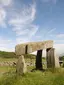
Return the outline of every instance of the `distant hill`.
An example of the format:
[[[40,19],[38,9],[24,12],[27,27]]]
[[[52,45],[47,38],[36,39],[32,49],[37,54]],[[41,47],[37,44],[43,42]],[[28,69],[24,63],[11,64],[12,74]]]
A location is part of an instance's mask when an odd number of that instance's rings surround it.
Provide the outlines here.
[[[17,57],[15,53],[14,52],[10,52],[0,51],[0,57],[5,58],[16,58]]]
[[[13,52],[10,52],[0,51],[0,57],[3,58],[18,58],[18,56],[15,56],[17,55]],[[34,59],[35,57],[35,55],[33,54],[25,54],[24,57],[27,58]]]

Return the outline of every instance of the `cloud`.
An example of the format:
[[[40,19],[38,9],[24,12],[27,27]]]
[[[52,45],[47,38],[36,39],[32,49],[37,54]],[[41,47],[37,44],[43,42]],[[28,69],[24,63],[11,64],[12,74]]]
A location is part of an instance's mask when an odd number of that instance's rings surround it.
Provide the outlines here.
[[[34,25],[31,25],[24,27],[24,29],[17,31],[16,32],[17,36],[22,36],[20,35],[26,36],[31,38],[37,31],[38,30],[38,26]]]
[[[3,38],[5,37],[0,37],[0,50],[9,51],[14,51],[15,47],[14,46],[19,43],[29,42],[32,36],[34,36],[38,29],[38,26],[32,22],[35,20],[36,16],[36,4],[34,3],[35,4],[30,4],[26,6],[25,4],[21,9],[17,10],[19,9],[14,6],[12,6],[12,9],[11,9],[7,7],[11,4],[12,0],[0,0],[0,27],[5,28],[5,27],[10,26],[13,32],[16,34],[15,37],[16,40],[14,41],[7,39]]]
[[[16,39],[16,43],[19,44],[24,43],[29,41],[29,38],[24,38],[26,37],[22,38],[24,37],[19,37],[17,38]]]
[[[42,0],[42,2],[46,3],[53,2],[51,3],[56,4],[58,0]]]
[[[14,51],[14,46],[15,46],[13,41],[9,39],[7,39],[3,37],[0,36],[0,50],[3,51],[3,50],[6,51]]]
[[[10,40],[5,39],[2,37],[0,37],[0,47],[7,45],[9,42],[10,44]]]
[[[23,7],[22,11],[21,9],[19,13],[16,12],[18,11],[17,9],[14,14],[13,12],[13,16],[12,14],[13,18],[10,20],[10,24],[14,25],[15,26],[19,26],[23,25],[21,26],[29,24],[33,21],[34,21],[36,12],[36,5],[31,5]]]
[[[53,32],[57,29],[55,28],[54,28],[50,30],[49,29],[48,34]]]
[[[6,20],[7,20],[7,17],[8,15],[7,15],[7,12],[5,7],[10,6],[12,2],[12,0],[0,0],[0,27],[2,27],[5,28],[6,27]],[[7,16],[6,16],[7,15]]]
[[[6,11],[2,8],[0,8],[0,26],[5,27],[6,27],[6,22],[5,24],[6,16]]]
[[[24,38],[31,38],[34,34],[35,36],[36,31],[37,33],[38,27],[38,26],[34,24],[33,25],[33,20],[34,22],[36,15],[35,17],[36,13],[36,5],[35,4],[31,4],[31,5],[23,7],[23,9],[19,11],[21,12],[19,13],[15,12],[15,14],[14,14],[12,19],[10,19],[9,23],[13,28],[12,29],[16,34],[17,38],[21,37],[20,36]],[[22,40],[21,38],[20,42]],[[24,39],[23,40],[24,42]]]
[[[64,34],[59,34],[55,37],[60,38],[64,38]]]
[[[50,0],[41,0],[44,2],[50,2]]]
[[[11,4],[12,0],[0,0],[0,5],[3,6],[9,6]]]
[[[64,44],[54,44],[54,47],[56,50],[57,55],[60,56],[64,55]]]
[[[11,52],[15,52],[15,49],[14,48],[4,47],[0,47],[0,51],[4,51]]]
[[[45,35],[42,35],[46,37],[43,39],[47,40],[46,39],[50,39],[51,36],[52,37],[56,37],[55,33],[54,35],[56,28],[51,28],[53,29],[46,28],[48,29],[45,29],[43,34]],[[49,38],[48,38],[48,37],[49,37]]]
[[[63,44],[64,42],[64,40],[63,39],[59,39],[54,41],[55,43],[59,43]]]

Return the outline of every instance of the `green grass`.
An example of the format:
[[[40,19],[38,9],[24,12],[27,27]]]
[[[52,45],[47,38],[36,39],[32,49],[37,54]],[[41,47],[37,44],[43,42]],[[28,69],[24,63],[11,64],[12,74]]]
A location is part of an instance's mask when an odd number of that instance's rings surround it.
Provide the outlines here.
[[[17,62],[18,59],[14,52],[8,52],[0,51],[0,64],[5,62]],[[11,66],[2,66],[0,65],[0,77],[5,73],[10,72],[8,71],[12,71],[12,72],[16,70],[15,67]]]
[[[0,57],[5,58],[17,58],[17,57],[14,52],[10,52],[0,51]]]
[[[19,59],[15,58],[4,58],[0,57],[0,62],[11,61],[17,61]]]
[[[25,74],[21,76],[22,75],[17,75],[17,74],[12,72],[10,73],[5,74],[0,80],[0,85],[64,85],[64,69],[58,69],[57,71],[57,69],[53,72],[50,70],[44,72],[38,71],[30,72]],[[59,70],[59,71],[58,72],[58,70]]]
[[[15,72],[16,70],[16,68],[12,66],[0,66],[0,79],[5,73],[10,72]]]
[[[0,66],[0,85],[64,85],[64,68],[56,69],[49,69],[45,71],[39,71],[29,72],[29,70],[31,70],[36,67],[32,66],[28,66],[27,69],[28,67],[28,72],[26,74],[20,75],[16,74],[16,67],[10,66]],[[14,52],[1,52],[0,50],[0,62],[9,61],[14,62],[12,61],[17,61],[18,60],[17,57]],[[27,54],[29,55],[25,55],[25,58],[26,62],[34,62],[35,60],[35,56],[30,54],[31,55]],[[44,59],[46,58],[42,59],[44,63],[46,60]]]

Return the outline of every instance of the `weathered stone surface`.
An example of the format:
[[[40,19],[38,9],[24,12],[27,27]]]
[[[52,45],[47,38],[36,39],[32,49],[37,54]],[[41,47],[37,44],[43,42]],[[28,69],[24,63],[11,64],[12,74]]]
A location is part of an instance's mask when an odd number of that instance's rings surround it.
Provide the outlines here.
[[[46,50],[47,51],[46,54],[47,54],[47,66],[48,68],[51,68],[51,67],[59,67],[59,58],[56,56],[55,49],[53,48],[53,41],[50,40],[49,41],[44,41],[44,42],[31,42],[31,43],[20,44],[15,47],[15,53],[16,53],[16,55],[19,55],[19,56],[23,54],[28,54],[34,52],[34,51],[39,51],[37,52],[37,56],[36,56],[36,69],[42,69],[42,51],[43,49],[48,49]],[[18,73],[24,73],[24,72],[27,72],[22,69],[25,67],[25,61],[24,61],[24,58],[22,57],[20,57],[17,64],[17,71]],[[22,62],[24,63],[22,64]],[[24,62],[23,61],[24,61]]]
[[[20,55],[29,53],[42,49],[52,48],[53,46],[53,41],[49,40],[49,41],[38,42],[34,42],[22,44],[20,44],[15,47],[15,51],[16,55]]]
[[[36,69],[38,70],[42,70],[43,69],[42,66],[42,50],[38,50],[37,52],[36,61]]]
[[[46,55],[47,59],[47,67],[49,68],[53,67],[51,68],[58,68],[59,66],[59,57],[56,56],[55,49],[54,48],[50,48],[48,49],[47,50],[47,57]]]
[[[54,51],[55,59],[55,67],[58,68],[60,67],[59,60],[59,56],[57,56],[56,51]],[[54,48],[54,50],[55,50],[55,49]]]
[[[22,74],[27,72],[27,68],[25,62],[24,57],[25,56],[21,55],[18,60],[16,67],[16,71],[18,74]]]
[[[0,66],[15,66],[14,63],[16,64],[16,62],[14,61],[1,61],[0,64]]]

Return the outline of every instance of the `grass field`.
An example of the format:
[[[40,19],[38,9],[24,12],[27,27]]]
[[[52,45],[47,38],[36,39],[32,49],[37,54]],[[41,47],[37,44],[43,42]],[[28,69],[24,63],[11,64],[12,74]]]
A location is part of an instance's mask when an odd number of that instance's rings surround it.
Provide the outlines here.
[[[28,71],[26,74],[20,75],[16,74],[16,67],[14,66],[0,66],[0,85],[64,85],[64,68],[54,69],[48,69],[44,71],[37,71],[39,70],[31,72],[29,71],[31,70],[36,67],[32,66],[29,66],[27,67]],[[6,62],[4,61],[9,62],[10,61],[11,62],[15,61],[16,63],[18,59],[17,56],[15,58],[15,53],[11,52],[10,54],[9,51],[7,56],[7,52],[0,52],[0,62]],[[27,58],[25,55],[25,61],[28,62],[34,62],[35,60],[35,58],[33,58],[32,55],[28,55],[27,54]],[[41,59],[43,60],[44,63],[45,61],[45,59]],[[30,56],[31,56],[31,58],[29,58]]]
[[[17,61],[19,59],[15,58],[0,58],[0,62],[11,61]]]
[[[39,70],[31,72],[27,72],[26,74],[20,75],[16,74],[16,67],[11,66],[13,67],[5,66],[1,67],[0,65],[0,85],[64,85],[64,68],[56,69],[49,69],[45,71],[37,71]],[[31,70],[35,67],[30,66],[32,67],[28,67],[28,70]]]
[[[61,69],[55,69],[54,71],[50,70],[44,72],[38,71],[30,72],[25,74],[21,76],[22,75],[18,75],[14,72],[11,72],[4,74],[0,80],[0,85],[64,85],[64,69],[63,68]]]

